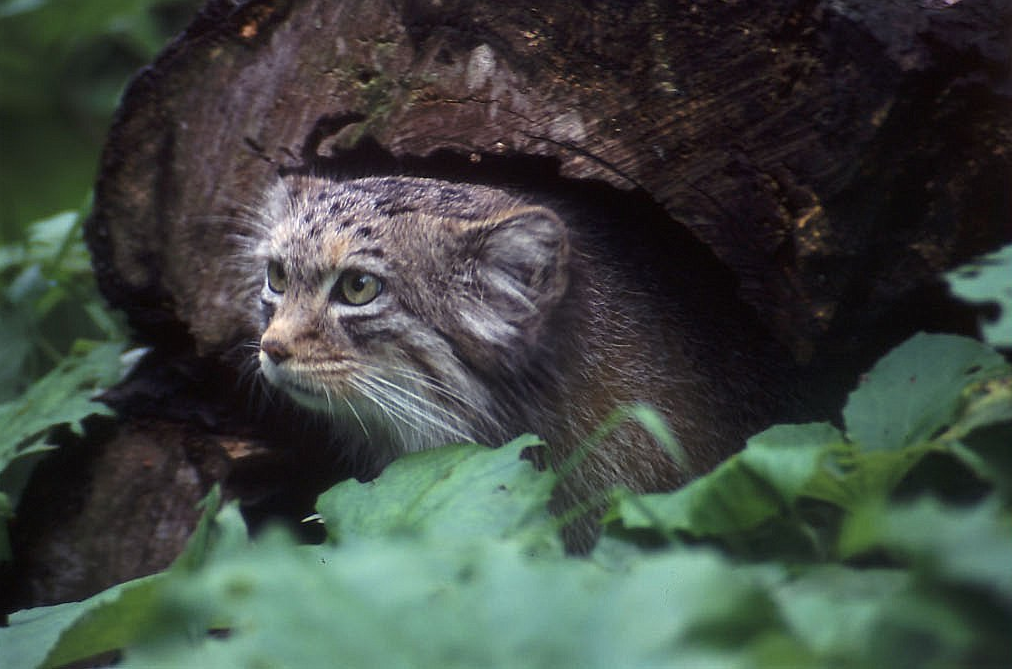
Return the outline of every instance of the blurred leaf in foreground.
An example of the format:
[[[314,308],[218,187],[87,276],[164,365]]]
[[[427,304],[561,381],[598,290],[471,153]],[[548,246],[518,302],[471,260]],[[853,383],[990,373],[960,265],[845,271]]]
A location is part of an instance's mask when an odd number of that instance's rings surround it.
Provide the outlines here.
[[[1012,621],[1012,525],[1007,510],[993,497],[969,507],[948,506],[928,496],[910,504],[887,506],[872,503],[848,519],[840,536],[841,554],[849,557],[883,552],[910,569],[911,581],[881,612],[876,623],[877,632],[868,643],[880,658],[890,654],[893,666],[1012,666],[1012,643],[1008,642]]]
[[[11,614],[8,628],[0,628],[0,659],[8,664],[1,665],[29,669],[40,667],[59,667],[120,648],[139,634],[139,630],[150,617],[152,598],[158,583],[164,579],[164,574],[157,574],[115,586],[81,602],[74,602],[32,609]]]
[[[970,507],[963,508],[947,506],[932,498],[923,498],[914,503],[887,507],[871,504],[852,516],[843,528],[840,539],[842,555],[847,557],[876,548],[880,548],[915,566],[921,571],[939,581],[978,587],[992,591],[1012,606],[1012,520],[994,498]],[[1012,621],[1012,607],[1008,614]]]

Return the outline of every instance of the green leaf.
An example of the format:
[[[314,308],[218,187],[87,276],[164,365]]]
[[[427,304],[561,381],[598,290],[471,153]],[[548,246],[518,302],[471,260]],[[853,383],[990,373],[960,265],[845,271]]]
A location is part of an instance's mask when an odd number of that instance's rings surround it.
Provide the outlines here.
[[[57,272],[69,274],[91,272],[90,259],[80,232],[82,213],[73,210],[63,212],[32,223],[28,228],[28,238],[24,261],[38,263],[47,267],[47,276],[53,276]]]
[[[969,508],[951,507],[931,498],[924,498],[912,504],[883,507],[877,504],[870,504],[851,516],[843,528],[840,539],[841,553],[846,557],[861,554],[873,549],[883,549],[918,568],[923,576],[955,584],[970,585],[994,592],[1012,608],[1012,528],[1007,512],[996,499],[990,499]]]
[[[357,538],[337,546],[295,547],[283,536],[270,534],[245,553],[217,561],[192,578],[165,588],[156,633],[127,649],[124,667],[183,666],[245,667],[250,666],[375,666],[388,667],[561,666],[606,667],[668,664],[677,648],[679,660],[705,665],[754,666],[749,654],[763,652],[769,633],[782,630],[773,603],[760,583],[709,551],[691,551],[648,558],[620,573],[607,572],[589,561],[525,556],[503,542],[470,543],[400,537]],[[229,621],[229,634],[221,638],[193,636],[192,632],[216,616]],[[796,660],[802,654],[794,643],[776,654]]]
[[[377,479],[365,484],[349,479],[319,497],[317,508],[331,536],[343,540],[358,536],[375,536],[393,533],[432,533],[440,536],[517,535],[523,527],[533,537],[547,544],[555,543],[554,524],[545,508],[555,479],[551,474],[536,471],[530,462],[520,457],[522,450],[542,444],[536,437],[525,435],[495,450],[469,444],[443,447],[406,456],[389,465]]]
[[[1012,624],[1012,537],[1008,512],[995,497],[969,507],[948,506],[932,498],[922,498],[915,503],[889,506],[870,504],[847,520],[840,537],[841,553],[846,556],[886,554],[911,573],[911,585],[884,608],[876,624],[876,634],[868,641],[879,657],[890,657],[904,666],[1008,666],[1012,659],[1012,648],[1007,641]]]
[[[203,512],[184,550],[176,559],[171,567],[172,571],[196,571],[219,555],[240,552],[247,546],[249,539],[246,526],[239,509],[238,502],[234,501],[222,507],[222,493],[219,485],[215,484],[200,504]]]
[[[720,465],[712,472],[671,493],[636,496],[624,495],[619,498],[616,513],[625,528],[657,528],[658,522],[665,531],[682,531],[698,536],[717,536],[751,529],[781,514],[802,495],[839,502],[846,494],[833,479],[834,474],[822,464],[832,451],[844,443],[838,430],[825,422],[805,425],[777,426],[750,439],[745,449]]]
[[[995,320],[982,320],[980,326],[984,339],[996,347],[1012,347],[1012,245],[1008,245],[996,252],[982,257],[945,274],[950,290],[958,297],[969,302],[980,304],[997,304],[1000,312]]]
[[[628,421],[635,421],[686,471],[691,469],[690,460],[662,414],[656,408],[644,403],[632,403],[618,406],[583,440],[576,450],[557,470],[560,480],[570,476],[573,472],[592,450],[601,447],[602,442]]]
[[[922,333],[915,336],[892,351],[879,361],[851,394],[843,412],[848,437],[864,451],[894,451],[934,439],[950,428],[959,415],[964,390],[968,385],[1009,373],[1009,367],[998,353],[974,340],[962,337]]]
[[[83,601],[38,608],[11,614],[9,627],[0,628],[0,659],[5,662],[4,666],[32,669],[44,667],[57,667],[121,647],[137,636],[150,609],[157,585],[163,579],[164,575],[154,575],[118,585]]]
[[[91,346],[68,357],[55,369],[31,386],[19,399],[0,405],[0,423],[6,427],[0,437],[0,471],[6,468],[12,460],[40,447],[50,428],[60,424],[69,424],[76,433],[82,433],[81,420],[93,414],[111,415],[111,409],[91,399],[102,388],[109,385],[119,377],[119,358],[123,345],[108,343]]]
[[[107,386],[119,376],[121,344],[100,344],[65,358],[59,366],[34,384],[18,399],[0,405],[0,424],[5,428],[0,436],[0,493],[4,498],[4,504],[0,506],[0,512],[6,509],[6,515],[0,513],[0,561],[10,558],[2,549],[7,543],[5,522],[12,512],[35,464],[42,454],[52,448],[45,441],[52,426],[68,423],[76,433],[82,432],[81,421],[90,415],[99,414],[110,415],[111,409],[91,399],[100,388]]]
[[[798,577],[784,581],[773,589],[773,595],[784,617],[794,634],[819,656],[832,658],[842,661],[853,660],[865,654],[870,639],[874,636],[884,608],[896,596],[910,586],[911,576],[903,570],[874,569],[860,570],[830,563],[806,569]]]
[[[999,376],[978,381],[970,384],[964,388],[960,398],[960,406],[950,428],[937,439],[946,442],[962,439],[977,429],[1012,422],[1012,369],[1006,368],[1007,372]]]
[[[159,603],[164,597],[164,584],[172,578],[185,581],[211,561],[245,554],[249,548],[245,525],[235,501],[221,509],[221,492],[216,486],[203,502],[205,510],[187,547],[168,572],[139,579],[116,586],[83,601],[21,611],[10,616],[10,627],[0,629],[0,659],[9,662],[0,666],[25,667],[57,667],[122,648],[150,632]]]
[[[742,456],[744,463],[755,475],[769,483],[786,503],[793,504],[799,497],[806,496],[837,503],[842,505],[845,499],[822,466],[828,454],[839,450],[844,444],[843,437],[835,427],[827,423],[810,423],[812,424],[774,426],[748,440],[746,452]]]

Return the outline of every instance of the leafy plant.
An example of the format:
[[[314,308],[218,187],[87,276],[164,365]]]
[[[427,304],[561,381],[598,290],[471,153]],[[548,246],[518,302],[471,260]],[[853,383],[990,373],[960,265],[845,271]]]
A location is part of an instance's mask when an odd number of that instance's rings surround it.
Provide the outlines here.
[[[124,347],[119,343],[91,343],[82,341],[57,367],[33,385],[18,399],[0,405],[0,425],[5,426],[0,438],[0,540],[0,562],[9,559],[9,549],[6,539],[6,521],[12,514],[32,468],[42,454],[54,448],[46,441],[53,425],[69,424],[74,432],[83,434],[82,421],[89,416],[113,413],[105,406],[91,399],[100,387],[109,386],[118,377],[120,355]]]
[[[19,396],[29,383],[63,361],[73,342],[79,339],[123,339],[122,328],[104,308],[94,286],[88,255],[81,237],[82,212],[69,211],[33,223],[27,227],[26,241],[0,246],[0,277],[9,279],[8,285],[0,290],[0,351],[6,363],[0,373],[0,402]]]
[[[0,289],[0,355],[5,360],[0,375],[0,425],[4,426],[0,446],[0,563],[10,558],[6,527],[33,466],[51,447],[46,440],[53,426],[67,423],[80,434],[82,420],[90,415],[112,413],[103,405],[90,400],[97,390],[114,382],[120,370],[119,356],[123,349],[121,328],[103,307],[91,279],[89,259],[81,238],[80,213],[67,212],[35,223],[28,227],[27,241],[0,246],[0,276],[13,277],[8,287]]]
[[[55,210],[78,204],[93,178],[101,141],[128,74],[151,58],[184,18],[171,16],[173,7],[192,10],[195,0],[0,0],[0,177],[0,359],[0,425],[5,428],[0,440],[0,563],[10,556],[5,527],[33,465],[50,447],[47,438],[52,426],[67,423],[77,430],[87,415],[109,413],[107,408],[90,400],[97,390],[117,379],[124,333],[118,322],[104,307],[96,290],[80,229],[89,205],[34,220]]]
[[[1012,662],[1007,632],[1012,626],[1012,541],[1007,464],[986,454],[1012,445],[1012,367],[982,343],[946,335],[918,335],[881,360],[852,394],[844,411],[844,431],[827,424],[777,426],[751,439],[746,449],[710,474],[671,494],[638,496],[617,490],[606,535],[590,559],[566,558],[556,537],[556,521],[544,509],[556,475],[536,471],[519,453],[539,443],[528,435],[495,451],[463,444],[401,458],[372,483],[343,482],[322,496],[316,506],[329,538],[320,546],[299,545],[280,530],[250,540],[234,504],[219,510],[215,493],[185,555],[164,574],[126,584],[81,603],[15,613],[0,642],[17,667],[50,667],[116,648],[124,649],[123,666],[668,666],[943,666]],[[927,475],[933,457],[975,479],[979,489],[968,498],[950,499]]]
[[[148,63],[198,6],[199,0],[0,0],[0,156],[0,244],[20,240],[24,223],[76,206],[94,178],[99,150],[124,83],[135,70]]]

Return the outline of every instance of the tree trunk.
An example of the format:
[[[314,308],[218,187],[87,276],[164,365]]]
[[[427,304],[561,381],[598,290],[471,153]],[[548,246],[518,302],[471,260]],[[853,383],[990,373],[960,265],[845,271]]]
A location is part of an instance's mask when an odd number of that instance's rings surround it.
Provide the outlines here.
[[[243,407],[242,346],[254,338],[248,289],[219,268],[234,251],[235,226],[281,169],[324,169],[347,175],[401,173],[562,190],[577,181],[620,201],[652,201],[662,214],[658,232],[685,230],[706,246],[737,282],[740,297],[801,363],[854,375],[891,345],[920,328],[972,330],[974,315],[951,302],[937,280],[939,272],[1012,238],[1012,73],[1012,3],[1001,0],[632,2],[626,1],[513,3],[488,0],[211,1],[179,39],[132,82],[108,138],[86,234],[102,290],[113,305],[126,312],[139,340],[154,347],[162,366],[148,365],[114,393],[124,434],[142,434],[172,451],[186,441],[165,420],[212,439],[229,466],[197,467],[202,482],[224,481],[230,494],[278,501],[279,477],[234,475],[241,457],[224,447],[235,434],[250,444],[273,444],[277,417],[254,420]],[[169,516],[135,518],[138,536],[125,529],[117,539],[125,544],[150,537],[153,525]],[[186,499],[173,477],[152,476],[163,496]],[[160,567],[155,561],[116,572],[121,579]],[[80,536],[109,538],[95,526]],[[22,555],[19,569],[30,569],[32,557]]]

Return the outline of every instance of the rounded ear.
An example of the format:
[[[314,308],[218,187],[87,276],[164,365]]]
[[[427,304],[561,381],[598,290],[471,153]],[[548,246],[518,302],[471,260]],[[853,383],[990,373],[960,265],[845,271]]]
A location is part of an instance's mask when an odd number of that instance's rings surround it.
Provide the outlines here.
[[[475,345],[466,347],[473,360],[486,362],[502,361],[503,353],[511,363],[540,337],[543,325],[568,288],[569,241],[567,227],[551,210],[541,207],[525,207],[511,210],[471,231],[467,254],[472,259],[468,286],[458,317],[462,330]]]
[[[478,269],[488,288],[493,288],[540,309],[552,306],[560,299],[568,284],[568,265],[569,251],[568,232],[564,224],[553,211],[542,207],[528,207],[508,212],[485,227],[478,236],[476,254],[480,262]]]

